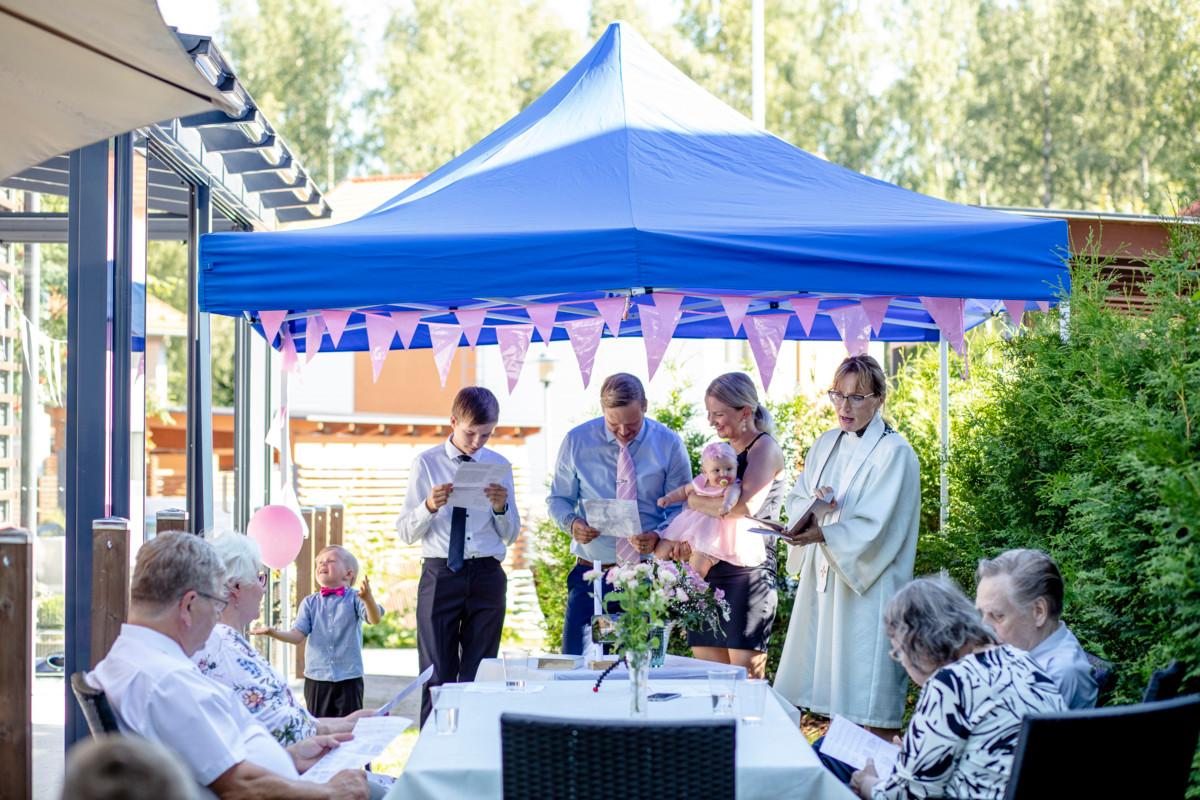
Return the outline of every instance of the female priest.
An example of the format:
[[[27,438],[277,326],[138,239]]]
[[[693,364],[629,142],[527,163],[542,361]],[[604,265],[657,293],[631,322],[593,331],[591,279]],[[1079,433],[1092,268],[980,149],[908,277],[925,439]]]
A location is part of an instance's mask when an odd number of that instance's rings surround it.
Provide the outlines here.
[[[788,570],[799,575],[796,598],[774,688],[796,705],[822,715],[839,714],[890,739],[901,726],[907,683],[905,671],[889,657],[889,643],[880,624],[886,602],[912,578],[920,511],[919,463],[912,448],[880,415],[887,393],[886,378],[878,362],[868,355],[847,357],[837,368],[829,395],[837,415],[838,427],[822,434],[808,451],[803,470],[785,504],[792,526]]]

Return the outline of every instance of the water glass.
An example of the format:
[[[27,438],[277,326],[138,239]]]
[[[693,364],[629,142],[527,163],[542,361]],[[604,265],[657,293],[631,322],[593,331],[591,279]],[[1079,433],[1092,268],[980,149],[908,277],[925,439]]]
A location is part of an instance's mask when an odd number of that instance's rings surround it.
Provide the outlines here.
[[[711,696],[713,713],[718,716],[733,716],[735,692],[739,671],[734,669],[716,669],[706,671]]]
[[[455,685],[444,685],[431,688],[431,698],[435,720],[436,731],[438,735],[448,735],[456,733],[461,702],[462,687]]]
[[[502,659],[506,688],[510,691],[523,691],[528,675],[529,651],[524,649],[503,650]]]
[[[745,724],[756,725],[762,721],[765,709],[765,705],[768,688],[768,681],[760,679],[748,679],[742,685],[738,693],[738,697],[740,708],[740,717]]]

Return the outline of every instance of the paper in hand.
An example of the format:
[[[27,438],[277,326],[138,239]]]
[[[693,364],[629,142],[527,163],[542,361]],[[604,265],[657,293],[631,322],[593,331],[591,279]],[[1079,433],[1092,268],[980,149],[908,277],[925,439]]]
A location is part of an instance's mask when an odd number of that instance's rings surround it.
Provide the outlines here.
[[[507,463],[494,463],[466,462],[459,465],[452,481],[453,487],[447,504],[453,507],[489,509],[493,506],[484,493],[484,489],[490,484],[512,485],[512,472],[511,465]]]
[[[900,750],[896,744],[886,741],[857,725],[838,715],[834,715],[821,747],[822,754],[841,761],[857,769],[864,768],[868,759],[873,761],[877,775],[881,778],[887,778],[894,769]]]
[[[641,522],[636,501],[621,499],[584,499],[583,504],[587,524],[599,531],[601,536],[607,536],[625,538],[642,534]]]
[[[375,716],[387,716],[394,707],[406,697],[413,692],[419,689],[430,680],[433,673],[433,666],[429,665],[420,675],[375,712]]]
[[[301,780],[308,782],[325,783],[340,771],[348,769],[360,769],[378,757],[398,735],[412,725],[412,720],[404,717],[373,716],[360,718],[356,723],[351,740],[342,743],[336,748],[326,753],[320,760],[301,775]]]

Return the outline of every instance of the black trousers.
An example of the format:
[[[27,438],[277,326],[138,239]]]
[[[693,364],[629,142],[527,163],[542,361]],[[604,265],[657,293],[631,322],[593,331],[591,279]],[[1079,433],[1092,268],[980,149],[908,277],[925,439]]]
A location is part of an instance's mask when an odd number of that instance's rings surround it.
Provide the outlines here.
[[[338,681],[323,681],[306,678],[304,684],[304,697],[309,711],[316,717],[342,717],[362,709],[364,697],[364,678],[360,677]]]
[[[446,568],[446,558],[424,558],[419,584],[416,614],[419,664],[422,671],[432,664],[434,671],[422,694],[421,719],[422,725],[431,711],[429,688],[445,683],[474,681],[481,659],[497,657],[505,615],[507,578],[498,560],[488,557],[466,559],[462,569],[456,573]]]

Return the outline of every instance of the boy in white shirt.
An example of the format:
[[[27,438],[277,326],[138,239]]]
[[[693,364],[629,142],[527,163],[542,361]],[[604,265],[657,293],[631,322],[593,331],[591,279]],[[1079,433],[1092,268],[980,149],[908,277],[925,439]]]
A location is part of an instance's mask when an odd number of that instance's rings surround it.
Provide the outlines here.
[[[447,441],[419,454],[413,462],[403,509],[397,521],[397,534],[406,544],[421,542],[423,560],[416,609],[420,670],[434,666],[433,676],[423,691],[421,720],[429,715],[430,686],[473,680],[482,659],[497,656],[505,613],[507,578],[501,566],[508,545],[514,542],[521,529],[518,514],[509,503],[514,494],[510,467],[502,483],[493,483],[484,488],[487,508],[469,508],[455,504],[453,477],[464,462],[509,465],[506,459],[484,446],[493,434],[499,415],[499,404],[494,394],[483,387],[466,387],[458,392],[451,407],[451,435]]]

